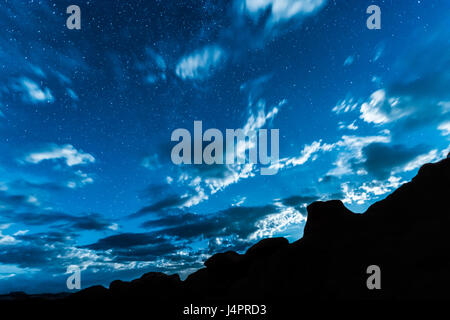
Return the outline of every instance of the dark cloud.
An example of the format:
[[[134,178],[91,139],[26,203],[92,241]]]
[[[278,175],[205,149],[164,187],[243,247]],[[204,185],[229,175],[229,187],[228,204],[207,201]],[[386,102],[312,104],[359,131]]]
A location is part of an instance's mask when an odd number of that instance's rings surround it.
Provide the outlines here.
[[[181,210],[171,210],[170,212],[166,212],[158,214],[154,220],[150,220],[143,223],[142,226],[145,228],[154,228],[171,226],[180,225],[184,223],[194,223],[198,221],[198,215],[196,214],[185,212]]]
[[[419,145],[411,148],[400,145],[388,145],[380,143],[373,143],[362,149],[362,151],[366,159],[362,166],[371,174],[378,179],[381,180],[388,178],[392,170],[405,164],[412,160],[416,157],[429,151],[429,148],[423,145]]]
[[[187,197],[183,197],[176,195],[171,195],[159,201],[158,201],[151,205],[144,207],[135,213],[129,216],[132,218],[135,218],[146,215],[146,214],[153,213],[167,209],[168,209],[180,206],[187,202],[190,199]]]
[[[101,231],[108,230],[111,226],[112,222],[106,219],[99,214],[94,213],[92,214],[86,215],[79,217],[70,216],[67,221],[73,221],[71,228],[82,230],[90,230]]]
[[[327,184],[335,182],[339,180],[340,179],[336,176],[327,174],[328,175],[323,176],[321,180],[320,179],[319,183]]]
[[[1,211],[0,216],[15,223],[19,222],[26,225],[36,226],[53,225],[59,223],[64,223],[64,225],[59,227],[70,230],[80,230],[101,231],[108,230],[112,223],[113,222],[96,213],[87,214],[78,216],[56,211],[34,211],[18,212],[10,210],[11,211]]]
[[[169,259],[173,260],[173,253],[177,251],[180,247],[172,243],[168,242],[164,242],[162,243],[135,247],[131,250],[125,249],[116,249],[112,250],[114,257],[114,262],[146,261],[154,261],[158,259]]]
[[[155,237],[155,235],[150,233],[124,233],[115,235],[100,239],[95,243],[84,247],[87,248],[97,250],[106,250],[120,248],[129,248],[133,247],[146,245],[151,244],[158,244],[165,243],[168,241],[159,237]]]
[[[46,266],[54,262],[58,253],[56,250],[46,246],[29,244],[21,244],[17,245],[0,246],[0,263],[14,265],[16,265],[22,268],[37,268],[41,267]]]
[[[176,215],[169,215],[158,220],[151,220],[143,223],[142,226],[147,228],[154,227],[163,227],[157,233],[180,239],[191,239],[201,237],[206,238],[224,236],[236,235],[241,238],[244,239],[257,230],[256,222],[271,214],[279,213],[279,208],[273,205],[265,205],[267,206],[247,207],[234,207],[215,213],[202,215],[189,213],[179,213]]]
[[[244,239],[242,239],[235,237],[231,237],[229,238],[225,238],[218,242],[214,239],[209,240],[208,243],[208,247],[205,253],[208,254],[214,254],[218,252],[230,251],[242,252],[249,248],[248,247],[252,245],[252,242]]]
[[[60,191],[68,188],[67,186],[52,182],[38,183],[31,182],[21,179],[22,180],[17,180],[10,183],[9,185],[13,188],[20,188],[21,190],[25,189],[26,190],[30,189],[33,190],[56,191]]]
[[[301,196],[295,195],[297,196],[293,196],[285,198],[281,200],[281,203],[286,206],[295,207],[302,204],[309,204],[319,199],[317,196]]]
[[[231,171],[226,164],[213,164],[209,165],[205,164],[199,164],[197,165],[191,165],[189,169],[191,170],[193,176],[199,176],[203,178],[210,178],[221,179],[225,178],[232,173],[231,172]],[[226,158],[226,151],[223,156],[225,160]]]
[[[46,232],[20,235],[14,236],[17,240],[30,242],[38,245],[42,245],[59,243],[67,243],[71,241],[76,235],[69,232],[50,231]]]
[[[182,196],[175,194],[170,195],[148,206],[142,208],[128,217],[132,218],[136,218],[147,215],[152,213],[156,213],[165,211],[170,210],[176,210],[191,201],[194,197],[198,196],[198,192],[189,188],[188,188]]]
[[[20,207],[33,207],[33,204],[29,201],[29,197],[25,195],[18,195],[8,194],[8,193],[4,191],[0,191],[0,204],[3,206],[15,208]]]
[[[173,254],[180,247],[168,239],[157,236],[153,233],[123,233],[100,239],[96,243],[81,247],[84,248],[94,250],[99,252],[103,252],[110,249],[114,262],[120,262],[125,263],[133,261],[153,261],[159,258],[163,258],[168,255]]]

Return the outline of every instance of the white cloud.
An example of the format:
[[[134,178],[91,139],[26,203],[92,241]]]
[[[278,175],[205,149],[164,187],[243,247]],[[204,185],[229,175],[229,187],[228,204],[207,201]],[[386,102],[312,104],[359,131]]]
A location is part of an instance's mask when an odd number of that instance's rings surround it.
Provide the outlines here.
[[[249,236],[249,239],[252,240],[268,237],[272,237],[276,234],[285,231],[289,227],[293,225],[298,225],[302,223],[306,222],[306,217],[299,211],[293,207],[288,207],[278,202],[274,204],[280,208],[280,212],[275,214],[270,215],[261,220],[256,223],[258,230]]]
[[[0,245],[7,245],[14,244],[18,242],[15,238],[9,235],[4,235],[2,232],[2,230],[8,229],[10,226],[10,224],[4,224],[0,225]]]
[[[432,150],[426,154],[420,155],[416,157],[416,158],[409,162],[403,167],[401,171],[406,172],[411,171],[420,167],[424,164],[427,163],[433,162],[439,159],[438,150],[434,149]]]
[[[77,179],[71,180],[67,183],[67,187],[71,188],[72,189],[84,187],[86,185],[94,183],[94,179],[88,174],[81,171],[82,170],[78,170],[75,172],[76,178]]]
[[[48,102],[50,103],[54,101],[54,98],[51,92],[48,88],[42,89],[38,84],[31,80],[27,78],[21,78],[20,81],[21,87],[22,85],[22,90],[28,95],[28,99],[32,102]]]
[[[267,27],[272,27],[277,23],[289,20],[295,18],[303,18],[314,13],[322,7],[326,2],[326,0],[237,0],[238,6],[241,12],[245,13],[257,21],[270,7],[270,16],[267,22]]]
[[[353,100],[355,99],[351,98],[349,99],[347,101],[347,99],[339,101],[337,105],[335,107],[331,110],[337,114],[344,113],[355,110],[358,105],[358,103]]]
[[[446,121],[442,123],[438,126],[438,130],[442,131],[442,135],[446,136],[449,135],[450,135],[450,121]]]
[[[363,160],[362,149],[368,145],[374,143],[389,143],[391,140],[390,136],[390,132],[386,130],[382,132],[382,135],[359,137],[361,136],[343,136],[340,141],[337,142],[336,145],[341,150],[338,155],[337,159],[334,163],[335,167],[328,172],[327,175],[336,176],[340,177],[341,176],[349,174],[353,174],[352,162],[359,162]]]
[[[115,231],[117,231],[119,229],[119,225],[116,223],[112,223],[109,227],[108,225],[108,229]]]
[[[95,162],[95,158],[90,154],[79,151],[69,144],[61,146],[52,145],[47,149],[39,152],[35,152],[28,155],[25,160],[28,162],[36,164],[46,160],[64,159],[66,164],[71,167],[77,165],[91,163]]]
[[[340,122],[338,123],[339,129],[346,129],[354,131],[358,129],[358,127],[359,126],[355,125],[356,120],[355,119],[352,123],[348,124],[348,125],[343,122]]]
[[[16,236],[19,236],[27,234],[29,231],[30,230],[20,230],[16,232],[12,235]]]
[[[224,50],[220,47],[216,45],[207,46],[200,50],[194,52],[180,59],[176,67],[175,71],[178,77],[184,80],[188,79],[191,80],[196,79],[201,80],[206,78],[210,76],[215,69],[222,63],[226,60],[226,54]]]
[[[413,115],[417,117],[424,115],[425,119],[434,114],[438,117],[442,114],[446,114],[449,110],[450,103],[444,101],[436,102],[439,97],[428,98],[424,93],[424,98],[418,94],[414,96],[413,88],[407,88],[411,89],[411,93],[405,92],[398,95],[388,94],[385,89],[380,89],[372,93],[369,100],[361,105],[360,112],[360,118],[369,123],[378,124],[384,124],[396,121],[403,118]]]
[[[308,160],[313,159],[312,156],[321,151],[326,152],[330,151],[334,149],[335,145],[331,144],[322,143],[322,139],[318,141],[315,141],[309,145],[305,145],[302,150],[300,156],[280,159],[279,161],[271,165],[270,168],[278,170],[281,169],[285,169],[305,164]]]
[[[360,186],[356,188],[352,188],[349,183],[344,183],[340,186],[344,195],[343,202],[349,204],[355,203],[360,205],[364,203],[396,189],[402,184],[407,181],[403,181],[398,177],[392,176],[386,181],[380,181],[374,180],[370,183],[365,182]]]
[[[233,202],[235,203],[232,203],[233,208],[234,207],[238,207],[242,205],[246,200],[248,198],[244,197],[240,197]]]
[[[360,118],[364,120],[365,122],[378,124],[385,123],[390,121],[389,117],[383,109],[386,101],[386,94],[384,90],[380,89],[372,93],[370,101],[362,104],[360,110],[361,114]]]

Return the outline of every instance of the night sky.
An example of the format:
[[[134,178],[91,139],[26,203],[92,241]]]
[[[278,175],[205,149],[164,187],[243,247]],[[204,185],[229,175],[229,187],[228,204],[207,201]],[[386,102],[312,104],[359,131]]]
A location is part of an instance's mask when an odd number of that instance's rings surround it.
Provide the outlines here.
[[[66,291],[67,267],[75,264],[82,269],[82,287],[136,278],[148,271],[179,273],[183,278],[198,268],[211,254],[228,250],[243,251],[263,237],[284,236],[293,241],[301,237],[307,217],[306,205],[316,200],[341,199],[349,209],[359,213],[413,177],[422,164],[444,158],[449,151],[450,122],[450,1],[410,1],[255,0],[43,1],[0,0],[0,291],[53,292]],[[174,165],[171,160],[171,133],[179,127],[192,131],[195,120],[202,121],[204,130],[252,127],[256,129],[279,129],[280,160],[273,164],[279,169],[276,175],[260,175],[260,164],[230,165]],[[66,8],[73,3],[81,7],[81,30],[68,30]],[[373,3],[381,8],[381,30],[368,30],[366,8]]]

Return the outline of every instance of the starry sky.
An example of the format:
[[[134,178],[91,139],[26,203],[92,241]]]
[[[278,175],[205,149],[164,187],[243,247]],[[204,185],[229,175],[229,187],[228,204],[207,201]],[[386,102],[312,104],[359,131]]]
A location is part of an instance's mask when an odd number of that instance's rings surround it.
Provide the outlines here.
[[[0,293],[23,291],[33,293],[66,291],[67,267],[74,264],[82,269],[82,288],[118,279],[129,280],[151,271],[179,273],[183,278],[195,270],[213,253],[229,250],[242,252],[261,238],[281,235],[293,241],[301,237],[307,218],[306,205],[317,200],[341,199],[354,212],[364,212],[366,208],[414,176],[421,164],[439,160],[449,153],[450,123],[450,1],[346,0],[152,0],[46,1],[4,0],[0,1],[0,217]],[[216,128],[224,132],[228,128],[279,129],[280,158],[275,163],[277,175],[260,175],[260,164],[174,165],[171,160],[171,133],[179,127],[192,131],[195,120],[202,121],[204,129]],[[81,8],[81,30],[68,30],[66,8],[74,3]],[[381,30],[368,30],[366,8],[373,3],[381,8]]]

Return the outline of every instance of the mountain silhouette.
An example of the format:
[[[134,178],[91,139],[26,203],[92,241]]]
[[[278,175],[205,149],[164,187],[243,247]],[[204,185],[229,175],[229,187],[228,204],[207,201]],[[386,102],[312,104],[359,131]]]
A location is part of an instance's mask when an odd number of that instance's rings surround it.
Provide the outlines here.
[[[208,303],[228,303],[232,301],[279,303],[290,301],[357,299],[361,300],[450,299],[450,212],[449,207],[450,185],[450,158],[438,162],[422,166],[412,181],[404,184],[386,198],[372,205],[362,214],[356,214],[347,209],[341,201],[314,202],[308,206],[308,217],[302,238],[292,244],[283,238],[264,239],[253,246],[243,255],[232,251],[215,254],[204,263],[205,267],[195,272],[182,282],[178,275],[168,275],[161,273],[147,273],[140,278],[129,282],[117,280],[112,282],[108,289],[101,286],[91,287],[61,298],[64,302],[103,301],[116,301],[122,303],[144,301],[146,307],[153,308],[184,305],[197,302]],[[379,266],[381,289],[368,289],[367,280],[371,275],[366,271],[372,265]]]

